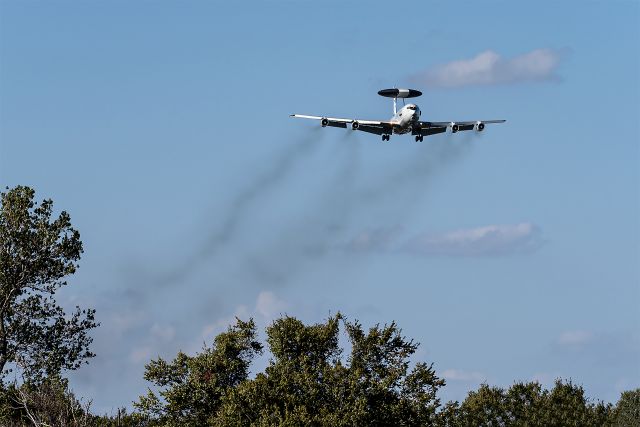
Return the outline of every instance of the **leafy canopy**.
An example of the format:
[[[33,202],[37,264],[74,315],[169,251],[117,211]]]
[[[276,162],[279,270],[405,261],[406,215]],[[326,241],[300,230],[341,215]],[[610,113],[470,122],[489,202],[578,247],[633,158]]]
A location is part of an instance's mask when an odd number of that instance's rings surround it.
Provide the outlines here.
[[[552,390],[544,390],[538,382],[516,383],[507,390],[483,384],[475,391],[471,391],[462,403],[450,402],[440,411],[438,425],[445,427],[487,426],[529,426],[533,427],[598,426],[611,426],[612,407],[601,402],[591,404],[585,396],[583,388],[572,383],[557,380]]]
[[[0,216],[0,380],[7,376],[9,366],[17,366],[28,381],[36,381],[40,378],[57,375],[62,369],[77,369],[83,361],[93,356],[89,349],[91,341],[88,331],[97,326],[94,317],[95,311],[91,309],[81,310],[78,306],[69,317],[57,303],[54,297],[57,290],[66,285],[64,278],[74,273],[83,250],[79,233],[71,226],[70,217],[64,210],[57,218],[53,218],[53,201],[45,200],[38,205],[34,200],[34,190],[24,186],[19,186],[0,194],[1,201]]]
[[[376,325],[365,332],[360,324],[347,322],[339,314],[320,324],[306,325],[294,317],[281,317],[266,329],[267,341],[272,357],[266,369],[252,378],[248,377],[250,361],[262,352],[262,345],[256,341],[256,328],[253,321],[245,322],[240,321],[216,338],[213,346],[194,356],[181,353],[170,363],[158,358],[146,366],[145,378],[160,389],[157,393],[151,390],[136,403],[145,421],[153,425],[332,425],[433,425],[439,403],[435,393],[445,383],[435,375],[431,366],[419,362],[411,370],[409,360],[419,345],[404,338],[395,323],[383,326]],[[342,320],[352,347],[349,358],[343,359],[338,340]]]

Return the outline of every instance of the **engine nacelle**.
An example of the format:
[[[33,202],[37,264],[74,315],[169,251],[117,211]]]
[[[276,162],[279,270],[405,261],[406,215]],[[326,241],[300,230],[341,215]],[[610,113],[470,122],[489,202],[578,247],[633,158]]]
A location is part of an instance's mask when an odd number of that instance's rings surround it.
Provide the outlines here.
[[[359,122],[355,121],[352,124],[352,128],[353,130],[357,130],[358,129],[360,125],[359,126]]]
[[[454,133],[458,132],[459,128],[459,125],[458,125],[454,123],[451,124],[451,129],[452,133]]]
[[[479,132],[483,131],[485,127],[485,124],[481,122],[477,122],[475,126],[475,130]]]
[[[329,122],[327,118],[323,118],[322,117],[321,122],[322,127],[326,127],[327,126]]]

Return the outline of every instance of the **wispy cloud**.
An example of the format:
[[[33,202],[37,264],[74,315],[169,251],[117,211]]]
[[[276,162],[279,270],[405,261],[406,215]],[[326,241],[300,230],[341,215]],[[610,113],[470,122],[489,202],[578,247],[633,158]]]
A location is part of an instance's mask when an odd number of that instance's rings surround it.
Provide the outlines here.
[[[521,223],[513,225],[491,225],[468,229],[462,229],[440,234],[431,234],[427,233],[411,238],[404,248],[410,252],[422,255],[470,256],[485,256],[513,254],[530,252],[538,248],[542,242],[540,229],[531,223]]]
[[[504,58],[499,54],[491,50],[484,51],[472,58],[459,60],[436,66],[423,72],[412,76],[412,80],[428,87],[435,88],[454,88],[466,86],[478,86],[550,81],[559,81],[560,77],[557,73],[557,69],[565,54],[564,50],[541,48],[510,58]]]
[[[543,242],[541,230],[531,222],[515,224],[491,225],[466,229],[462,229],[441,233],[423,233],[403,239],[401,226],[364,229],[344,244],[343,248],[348,251],[360,253],[375,252],[392,252],[399,253],[403,252],[426,256],[493,256],[528,253],[534,251],[540,247]]]
[[[236,307],[232,315],[219,318],[203,327],[200,339],[189,347],[189,351],[196,351],[203,342],[210,343],[215,337],[218,334],[225,331],[229,326],[234,324],[236,317],[246,321],[250,318],[254,319],[259,327],[262,328],[284,313],[288,306],[286,302],[278,297],[271,291],[262,290],[257,296],[255,306],[252,308],[245,305],[240,305]]]
[[[156,323],[152,326],[151,331],[151,336],[162,341],[171,342],[174,338],[176,334],[176,331],[174,327],[170,325],[163,325]]]
[[[589,343],[593,339],[593,335],[591,332],[583,330],[574,330],[572,331],[565,331],[559,336],[557,341],[559,345],[566,346],[578,346],[583,345]]]
[[[263,319],[271,320],[282,314],[287,307],[287,303],[280,299],[271,291],[261,291],[257,298],[255,310]]]
[[[134,347],[132,351],[130,352],[129,359],[132,364],[138,365],[147,362],[151,357],[151,352],[152,350],[150,346],[144,345],[145,346]]]
[[[129,360],[131,364],[138,367],[147,362],[153,357],[173,348],[176,335],[176,330],[174,326],[167,324],[154,323],[147,332],[144,337],[134,344],[129,353]]]
[[[470,382],[479,383],[487,380],[486,375],[478,372],[471,372],[458,369],[446,369],[441,374],[443,378],[449,381]]]

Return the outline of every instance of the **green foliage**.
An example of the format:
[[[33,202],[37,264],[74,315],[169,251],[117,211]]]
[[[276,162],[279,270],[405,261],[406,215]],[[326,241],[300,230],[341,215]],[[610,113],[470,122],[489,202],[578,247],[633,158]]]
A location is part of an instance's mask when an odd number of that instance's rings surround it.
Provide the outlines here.
[[[117,410],[116,415],[105,415],[99,416],[95,415],[91,415],[88,425],[95,427],[139,427],[147,425],[141,417],[137,414],[129,414],[125,409],[121,408]]]
[[[637,389],[623,392],[613,412],[613,420],[612,425],[616,427],[640,426],[640,389]]]
[[[260,426],[283,425],[433,425],[439,403],[435,393],[445,382],[436,377],[432,367],[421,363],[409,370],[409,359],[419,345],[405,339],[395,324],[373,327],[366,334],[359,323],[344,322],[353,350],[344,365],[338,340],[342,316],[338,315],[321,324],[307,325],[292,317],[277,319],[267,330],[267,341],[273,357],[264,372],[251,379],[247,378],[250,359],[263,349],[255,340],[255,326],[253,322],[244,323],[239,320],[236,326],[216,338],[213,348],[205,348],[201,354],[191,357],[179,353],[171,364],[159,359],[147,364],[145,377],[161,389],[158,395],[151,390],[136,403],[146,421],[153,425],[219,425],[230,426],[251,425]]]
[[[226,393],[247,379],[250,361],[257,354],[262,353],[262,345],[257,341],[254,321],[244,322],[238,319],[236,325],[229,328],[227,332],[217,336],[212,347],[203,349],[202,353],[192,357],[180,352],[172,362],[167,362],[160,358],[151,362],[146,367],[145,378],[161,390],[157,393],[151,390],[134,405],[140,410],[140,421],[148,421],[151,425],[182,426],[187,425],[200,426],[205,425],[209,417],[217,412]]]
[[[75,397],[68,387],[68,381],[57,376],[52,376],[41,381],[37,384],[25,383],[20,385],[12,384],[5,388],[0,389],[0,418],[3,426],[22,426],[26,425],[49,426],[71,426],[76,427],[94,425],[92,418],[89,412],[89,403],[84,404]]]
[[[17,365],[30,383],[46,376],[56,376],[62,369],[77,369],[83,361],[93,356],[88,348],[92,340],[87,331],[97,326],[94,320],[94,310],[82,310],[78,307],[69,317],[56,302],[54,296],[57,290],[67,283],[62,279],[75,272],[82,252],[82,245],[78,231],[71,226],[69,215],[63,211],[56,219],[52,219],[53,205],[52,200],[45,200],[39,206],[34,200],[34,190],[27,187],[20,186],[0,194],[2,205],[0,211],[0,381],[7,375],[7,366]]]
[[[345,407],[345,414],[352,418],[349,424],[406,425],[418,425],[433,424],[436,410],[440,403],[436,396],[437,390],[446,383],[437,377],[431,365],[419,362],[409,371],[409,359],[418,348],[418,344],[402,336],[401,331],[393,321],[390,325],[371,327],[366,335],[359,322],[344,322],[352,346],[348,371],[349,385],[348,396],[353,408]]]
[[[244,322],[239,319],[199,354],[189,356],[181,352],[170,362],[159,358],[146,365],[145,378],[154,385],[134,404],[139,412],[128,415],[122,408],[115,416],[97,416],[90,413],[90,403],[83,403],[75,397],[61,373],[64,369],[76,369],[91,356],[89,331],[97,326],[92,309],[82,310],[78,307],[69,315],[55,302],[55,293],[66,284],[64,278],[75,273],[83,250],[78,231],[72,227],[69,215],[63,211],[54,219],[52,200],[35,203],[33,189],[20,186],[1,194],[0,219],[0,426],[38,425],[119,427],[124,426],[350,426],[371,425],[464,427],[469,426],[640,426],[640,389],[624,392],[616,406],[589,402],[582,387],[558,380],[550,391],[535,383],[516,383],[506,390],[484,384],[461,403],[450,402],[441,407],[437,394],[445,382],[437,377],[431,364],[409,362],[419,345],[405,337],[395,323],[365,329],[357,322],[348,322],[339,314],[322,323],[310,325],[288,316],[275,320],[266,330],[266,340],[272,357],[264,371],[249,379],[250,363],[263,352],[253,320]],[[10,367],[18,366],[24,382],[7,384],[6,379]],[[338,343],[342,325],[350,344],[348,356]]]
[[[41,380],[38,384],[26,383],[19,385],[15,383],[0,388],[0,425],[7,427],[32,425],[36,426],[83,427],[89,426],[102,427],[130,427],[142,425],[139,418],[127,413],[124,409],[119,409],[115,416],[97,416],[90,413],[91,401],[83,402],[76,397],[69,387],[68,380],[55,376]]]
[[[565,426],[608,426],[611,421],[611,405],[589,403],[585,397],[583,388],[570,383],[558,380],[552,390],[543,390],[539,383],[516,383],[507,390],[483,384],[477,391],[472,391],[461,405],[456,402],[448,403],[439,414],[439,425],[450,427],[467,426],[471,425],[488,427],[501,426],[538,426],[542,427]]]

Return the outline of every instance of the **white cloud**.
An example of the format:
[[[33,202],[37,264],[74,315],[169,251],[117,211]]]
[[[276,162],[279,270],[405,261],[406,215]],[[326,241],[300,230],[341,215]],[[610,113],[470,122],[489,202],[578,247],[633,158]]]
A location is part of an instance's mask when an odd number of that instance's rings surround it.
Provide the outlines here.
[[[470,382],[479,383],[487,381],[486,375],[478,372],[470,372],[462,370],[456,369],[448,369],[443,371],[441,375],[444,379],[449,381]]]
[[[284,310],[287,306],[285,302],[277,298],[273,292],[267,291],[262,291],[258,296],[256,303],[255,311],[266,320],[272,320]]]
[[[573,331],[567,331],[561,334],[558,339],[558,343],[562,345],[569,346],[577,346],[586,344],[593,339],[593,335],[591,332],[582,330],[575,330]]]
[[[169,325],[165,326],[155,323],[151,329],[151,333],[152,337],[159,339],[163,341],[168,342],[172,341],[175,336],[175,328]]]
[[[282,313],[287,308],[288,304],[284,301],[280,299],[271,291],[261,291],[257,296],[254,308],[252,309],[244,305],[237,306],[232,315],[220,318],[215,321],[204,326],[202,330],[201,337],[199,342],[189,347],[189,350],[196,350],[200,348],[203,342],[208,343],[212,342],[216,335],[225,331],[236,322],[236,317],[246,321],[251,317],[255,320],[259,328],[266,325]]]
[[[130,362],[135,365],[139,365],[148,362],[153,355],[159,355],[169,348],[173,349],[173,342],[176,335],[176,331],[174,327],[170,325],[162,325],[158,323],[154,323],[148,330],[145,338],[139,341],[137,346],[132,347],[128,357]]]
[[[413,80],[429,87],[452,88],[467,86],[478,86],[532,82],[555,81],[560,80],[556,72],[564,55],[564,51],[553,49],[543,48],[534,50],[512,58],[504,58],[492,50],[482,52],[470,59],[459,60],[439,65],[413,76]]]
[[[130,361],[134,364],[138,364],[149,361],[151,357],[151,348],[148,346],[138,347],[133,349],[129,356]]]
[[[468,229],[462,229],[441,234],[423,234],[413,238],[406,245],[406,250],[413,253],[424,255],[469,256],[478,256],[501,255],[530,252],[538,248],[541,243],[541,233],[538,227],[531,223],[522,223],[513,225],[491,225]]]
[[[227,316],[220,318],[213,322],[208,324],[203,327],[200,340],[195,348],[200,348],[203,342],[209,343],[212,342],[216,335],[223,332],[231,325],[235,324],[235,319],[239,318],[247,321],[251,316],[250,310],[244,305],[241,305],[236,308],[231,316]]]

